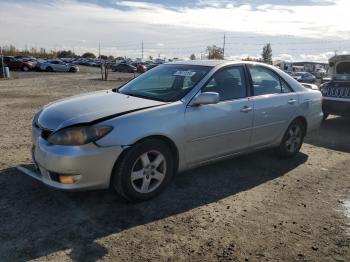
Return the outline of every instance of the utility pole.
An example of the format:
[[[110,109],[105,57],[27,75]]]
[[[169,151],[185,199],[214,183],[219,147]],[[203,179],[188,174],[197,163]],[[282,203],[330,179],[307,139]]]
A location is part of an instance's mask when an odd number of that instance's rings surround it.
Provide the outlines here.
[[[2,77],[5,78],[5,66],[3,60],[3,50],[2,46],[0,46],[0,50],[1,60],[2,73]]]
[[[223,47],[223,59],[225,59],[225,53],[226,39],[226,33],[224,33]]]
[[[101,46],[101,41],[99,41],[99,56],[98,56],[100,60],[101,56],[100,50]]]
[[[338,55],[337,54],[337,50],[334,50],[334,56]]]
[[[142,39],[142,54],[141,59],[143,62],[144,52],[144,43]]]

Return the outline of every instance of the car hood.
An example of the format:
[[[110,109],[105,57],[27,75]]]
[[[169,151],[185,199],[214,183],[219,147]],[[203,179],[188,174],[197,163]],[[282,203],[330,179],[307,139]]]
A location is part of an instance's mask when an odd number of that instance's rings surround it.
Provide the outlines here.
[[[76,96],[54,102],[44,107],[38,118],[37,122],[41,128],[52,130],[57,130],[69,126],[80,124],[84,124],[103,120],[119,116],[125,114],[148,108],[162,105],[167,103],[146,99],[129,96],[114,92],[110,90],[108,91],[101,91],[83,95]]]

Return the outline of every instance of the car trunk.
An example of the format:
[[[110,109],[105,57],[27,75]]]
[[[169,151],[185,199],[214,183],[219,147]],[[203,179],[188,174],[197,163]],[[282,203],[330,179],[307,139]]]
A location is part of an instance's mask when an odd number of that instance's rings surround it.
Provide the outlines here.
[[[322,92],[323,96],[328,97],[346,98],[350,99],[350,81],[333,81],[328,84],[327,85],[326,87],[322,88]]]

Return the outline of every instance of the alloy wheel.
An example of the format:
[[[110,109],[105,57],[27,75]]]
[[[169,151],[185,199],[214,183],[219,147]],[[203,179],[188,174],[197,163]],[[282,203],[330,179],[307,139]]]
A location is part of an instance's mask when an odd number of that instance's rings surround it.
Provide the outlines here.
[[[302,130],[300,126],[298,125],[293,125],[289,130],[287,134],[287,138],[285,144],[286,144],[286,148],[288,152],[292,153],[299,149],[300,146],[302,142]]]
[[[145,194],[152,192],[158,188],[162,183],[166,175],[167,169],[167,165],[166,160],[163,154],[158,151],[147,151],[140,156],[135,162],[132,168],[131,175],[131,183],[134,189],[135,190],[140,193]]]

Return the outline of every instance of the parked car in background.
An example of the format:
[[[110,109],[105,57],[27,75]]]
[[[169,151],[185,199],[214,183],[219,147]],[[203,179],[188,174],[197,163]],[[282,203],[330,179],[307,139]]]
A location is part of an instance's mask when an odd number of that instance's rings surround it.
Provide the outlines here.
[[[8,67],[9,67],[10,70],[15,71],[26,71],[24,72],[30,71],[34,68],[33,64],[29,61],[23,61],[19,59],[17,59],[11,56],[5,56],[3,57],[4,65]]]
[[[158,66],[159,64],[152,63],[148,63],[144,66],[146,66],[148,70],[149,70]]]
[[[118,63],[120,64],[116,64],[112,65],[112,71],[115,72],[122,72],[133,73],[137,72],[137,68],[135,66],[125,63]]]
[[[327,73],[327,71],[323,68],[318,68],[317,70],[316,68],[315,75],[316,77],[322,79]]]
[[[53,72],[69,72],[74,73],[79,71],[79,67],[75,65],[63,62],[64,61],[56,60],[46,60],[48,61],[43,61],[40,65],[40,70],[44,71]]]
[[[20,59],[24,62],[30,62],[32,65],[32,70],[34,70],[37,64],[38,60],[34,58],[22,58],[24,59]]]
[[[48,105],[39,110],[33,118],[32,131],[33,145],[32,154],[37,170],[30,170],[23,167],[18,168],[23,172],[52,187],[64,190],[81,190],[113,187],[122,196],[132,201],[147,200],[159,194],[169,183],[174,173],[225,158],[265,148],[275,147],[283,157],[293,157],[299,152],[306,134],[319,127],[323,117],[320,92],[307,89],[282,71],[264,64],[244,62],[216,61],[204,61],[200,60],[161,65],[135,78],[120,88],[65,99]]]
[[[329,64],[330,68],[329,71],[331,75],[331,81],[324,83],[320,86],[320,89],[324,98],[323,103],[324,118],[326,119],[328,116],[330,114],[342,116],[346,116],[350,117],[350,55],[339,55],[333,57],[329,59]]]
[[[143,73],[147,71],[148,70],[146,66],[144,65],[146,64],[140,63],[135,62],[135,63],[130,64],[135,67],[136,67],[136,71],[139,73]]]
[[[316,81],[316,77],[310,73],[308,72],[294,72],[291,76],[296,80],[299,82],[308,83],[314,84]]]
[[[35,71],[41,71],[41,65],[47,61],[47,60],[42,59],[38,59],[35,64],[34,68],[32,69]]]

